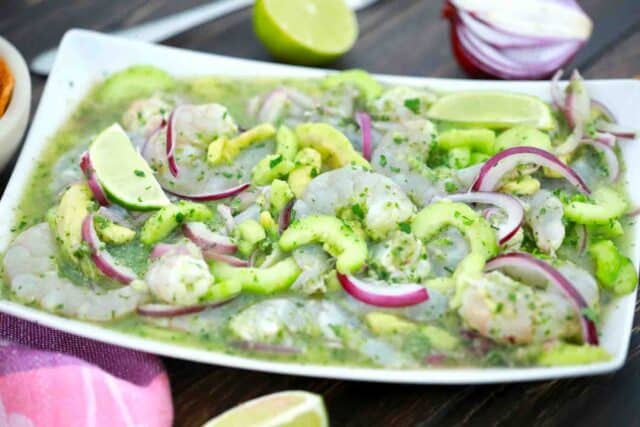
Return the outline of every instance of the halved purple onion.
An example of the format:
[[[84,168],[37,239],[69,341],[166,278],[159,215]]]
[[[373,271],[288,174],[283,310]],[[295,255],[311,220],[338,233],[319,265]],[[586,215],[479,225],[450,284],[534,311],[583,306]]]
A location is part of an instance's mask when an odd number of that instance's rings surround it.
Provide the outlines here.
[[[524,209],[520,201],[516,198],[507,194],[495,192],[471,192],[467,193],[452,194],[445,197],[454,202],[473,203],[490,204],[498,207],[504,211],[507,216],[507,220],[504,224],[500,225],[497,231],[498,239],[499,244],[503,245],[513,238],[521,227],[524,220]]]
[[[137,313],[142,316],[163,318],[164,317],[175,317],[198,313],[208,309],[220,307],[232,301],[235,297],[233,297],[220,301],[189,306],[178,306],[167,304],[154,303],[142,305],[137,308]]]
[[[617,155],[613,149],[609,146],[598,141],[594,140],[588,140],[583,143],[592,147],[597,151],[601,153],[607,165],[608,175],[611,182],[617,181],[620,175],[620,167]]]
[[[177,106],[170,114],[168,120],[166,136],[166,152],[169,169],[172,176],[177,177],[179,172],[178,166],[175,157],[175,151],[177,143],[177,133],[176,124],[179,112],[185,106]]]
[[[391,284],[387,286],[374,285],[356,277],[337,273],[337,277],[341,284],[344,290],[354,298],[364,303],[380,307],[404,307],[419,304],[428,300],[429,296],[427,289],[419,284]]]
[[[367,161],[371,161],[372,151],[371,123],[371,117],[365,112],[358,112],[355,114],[355,118],[360,128],[362,137],[362,155]]]
[[[225,263],[237,267],[250,267],[249,261],[227,254],[221,253],[211,249],[204,249],[203,252],[203,257],[207,260],[212,260]]]
[[[489,260],[485,266],[485,271],[507,268],[525,273],[533,274],[544,277],[548,282],[562,292],[575,308],[581,322],[583,339],[585,343],[592,345],[598,345],[598,338],[597,329],[595,323],[585,315],[585,310],[589,308],[587,303],[583,296],[563,274],[555,268],[546,262],[530,255],[526,253],[516,252],[497,256],[491,260]]]
[[[92,259],[99,270],[106,276],[126,285],[138,278],[135,272],[128,267],[119,265],[113,257],[106,251],[102,249],[103,245],[99,238],[95,229],[93,215],[89,214],[84,218],[81,229],[83,240],[87,242],[90,250]]]
[[[209,193],[193,194],[179,193],[173,190],[170,190],[164,187],[163,186],[163,190],[177,197],[193,201],[213,201],[231,197],[236,195],[249,188],[251,184],[249,183],[245,183],[219,192]]]
[[[522,164],[536,164],[550,169],[560,174],[583,193],[590,194],[590,190],[584,181],[575,171],[560,160],[555,156],[547,151],[536,147],[519,146],[507,149],[495,155],[485,162],[480,170],[476,179],[472,187],[472,191],[494,191],[499,185],[501,180],[505,175],[516,167]]]
[[[281,211],[279,216],[278,221],[279,232],[282,233],[290,226],[292,210],[295,200],[294,198],[287,203]]]
[[[237,246],[233,243],[229,237],[212,231],[209,228],[206,224],[199,222],[188,222],[182,225],[183,234],[194,243],[202,249],[209,249],[221,253],[232,254],[236,252]]]

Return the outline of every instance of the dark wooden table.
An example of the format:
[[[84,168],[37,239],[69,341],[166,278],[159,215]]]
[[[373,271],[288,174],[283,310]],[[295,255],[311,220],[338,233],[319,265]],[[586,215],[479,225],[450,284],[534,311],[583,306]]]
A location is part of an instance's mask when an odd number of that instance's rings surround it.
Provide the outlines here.
[[[626,366],[617,373],[600,377],[507,385],[469,386],[410,386],[313,379],[222,368],[166,358],[166,365],[171,377],[174,398],[176,426],[198,426],[211,417],[241,402],[264,394],[286,389],[303,389],[323,394],[334,426],[445,426],[462,424],[640,426],[640,323],[637,316]],[[378,4],[359,13],[361,33],[356,48],[332,66],[339,68],[361,67],[374,72],[424,76],[465,77],[450,54],[447,24],[440,19],[441,0],[383,0]],[[55,44],[68,28],[80,27],[106,31],[128,26],[198,4],[202,0],[0,0],[0,34],[12,41],[29,60],[38,52]],[[582,0],[582,5],[596,22],[594,37],[584,51],[574,61],[588,78],[628,78],[640,73],[640,0]],[[166,41],[168,45],[241,57],[270,60],[268,55],[253,35],[250,10],[245,10],[213,23],[204,25]],[[33,76],[33,106],[37,105],[45,79]],[[10,173],[10,168],[0,177],[3,188]]]

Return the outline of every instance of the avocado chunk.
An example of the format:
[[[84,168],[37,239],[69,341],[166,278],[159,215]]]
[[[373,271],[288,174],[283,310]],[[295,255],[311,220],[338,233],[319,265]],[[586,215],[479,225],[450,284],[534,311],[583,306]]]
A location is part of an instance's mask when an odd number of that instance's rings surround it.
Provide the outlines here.
[[[279,245],[284,251],[290,251],[298,247],[314,242],[321,242],[325,251],[337,258],[337,269],[340,273],[347,274],[352,273],[360,269],[366,262],[368,251],[365,240],[346,223],[336,217],[321,215],[312,215],[296,221],[287,228],[280,238]]]
[[[218,138],[209,145],[207,155],[208,162],[213,166],[232,162],[239,153],[253,144],[273,137],[276,133],[276,130],[272,124],[268,123],[264,123],[250,129],[230,139],[222,138]]]
[[[590,245],[588,251],[595,263],[596,277],[603,288],[617,295],[624,295],[632,292],[635,288],[638,281],[638,274],[631,260],[622,254],[611,240],[603,240]]]
[[[495,136],[495,132],[489,129],[480,128],[476,129],[454,129],[445,131],[440,134],[438,138],[438,147],[445,150],[450,150],[458,148],[466,148],[472,151],[488,154],[493,154],[494,150]]]
[[[113,244],[124,244],[134,239],[136,232],[133,230],[115,223],[108,219],[98,215],[94,216],[94,223],[97,233],[102,241]]]
[[[298,276],[301,270],[291,256],[267,268],[241,267],[234,267],[222,262],[215,262],[211,264],[211,270],[217,282],[240,284],[243,291],[252,292],[262,294],[270,294],[288,289]]]
[[[382,86],[366,71],[361,69],[352,69],[332,74],[331,74],[325,78],[322,82],[323,87],[328,88],[333,88],[338,87],[343,84],[351,84],[357,87],[364,97],[366,101],[370,101],[381,95],[383,90]]]
[[[311,147],[321,154],[323,162],[331,169],[338,168],[348,165],[360,165],[370,170],[370,164],[363,158],[361,154],[355,151],[348,138],[338,130],[326,123],[305,123],[296,127],[295,132],[301,148]]]
[[[64,193],[52,219],[54,232],[57,240],[60,244],[62,252],[73,261],[78,262],[82,256],[80,252],[82,248],[82,234],[81,230],[83,221],[89,213],[89,209],[93,203],[92,198],[92,194],[88,186],[83,183],[78,183],[70,186]]]
[[[209,208],[202,204],[186,201],[181,201],[162,208],[147,219],[142,228],[140,234],[140,240],[144,243],[149,245],[160,241],[166,237],[176,228],[182,223],[191,221],[200,222],[205,222],[213,219],[213,213]]]
[[[618,218],[626,212],[627,208],[627,203],[625,199],[613,189],[606,187],[600,187],[593,192],[591,197],[592,203],[587,201],[577,200],[570,201],[564,204],[564,213],[566,218],[579,224],[591,225],[596,224],[607,224],[611,220]]]
[[[520,125],[504,131],[496,138],[495,145],[495,152],[497,153],[512,147],[523,146],[530,146],[542,149],[548,151],[552,151],[552,146],[551,141],[548,135],[532,126],[524,125]]]
[[[577,365],[601,362],[610,360],[611,356],[606,350],[598,346],[582,345],[577,345],[565,343],[559,343],[546,350],[543,350],[538,358],[537,363],[544,366],[550,366]]]
[[[175,87],[176,83],[173,77],[161,69],[147,65],[136,65],[128,68],[112,75],[96,88],[95,97],[107,103],[119,103],[127,100],[131,100],[151,95],[153,92],[170,90]]]

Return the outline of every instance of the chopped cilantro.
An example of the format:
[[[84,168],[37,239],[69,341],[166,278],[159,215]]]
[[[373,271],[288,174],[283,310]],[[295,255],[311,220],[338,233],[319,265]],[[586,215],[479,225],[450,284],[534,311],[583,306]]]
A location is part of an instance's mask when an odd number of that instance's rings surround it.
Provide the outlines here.
[[[419,114],[420,112],[420,102],[419,98],[412,98],[410,99],[406,99],[404,102],[404,106],[415,114]]]

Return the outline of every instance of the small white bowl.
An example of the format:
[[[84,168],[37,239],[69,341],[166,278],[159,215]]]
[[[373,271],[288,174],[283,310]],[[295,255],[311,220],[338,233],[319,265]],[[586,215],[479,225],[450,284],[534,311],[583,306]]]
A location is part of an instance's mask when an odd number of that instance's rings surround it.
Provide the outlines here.
[[[0,56],[8,66],[12,73],[15,81],[13,92],[7,108],[4,114],[0,118],[0,171],[4,168],[16,150],[24,134],[28,121],[30,109],[31,97],[31,84],[30,75],[26,64],[23,58],[16,48],[5,39],[0,36]]]

